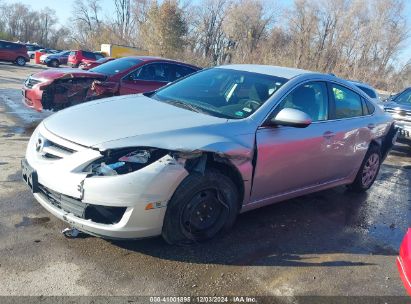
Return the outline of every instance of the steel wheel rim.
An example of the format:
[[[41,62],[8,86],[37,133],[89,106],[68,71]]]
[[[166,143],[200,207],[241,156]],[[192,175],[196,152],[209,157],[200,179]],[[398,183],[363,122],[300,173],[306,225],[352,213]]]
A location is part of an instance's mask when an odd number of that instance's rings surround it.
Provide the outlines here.
[[[19,58],[18,57],[17,62],[19,65],[23,65],[25,62],[25,60],[21,58]]]
[[[212,235],[218,232],[222,227],[228,215],[229,208],[223,196],[219,190],[215,188],[210,188],[199,191],[195,194],[184,208],[180,219],[181,225],[184,231],[195,238]]]
[[[369,187],[374,180],[378,172],[379,164],[379,155],[376,153],[372,153],[369,157],[363,168],[362,175],[362,182],[364,186],[365,187]]]

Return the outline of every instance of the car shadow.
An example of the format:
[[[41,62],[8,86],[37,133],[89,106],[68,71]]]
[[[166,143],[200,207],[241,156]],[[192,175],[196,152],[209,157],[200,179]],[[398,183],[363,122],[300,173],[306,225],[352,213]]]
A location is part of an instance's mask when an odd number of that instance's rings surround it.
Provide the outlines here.
[[[313,267],[330,266],[365,266],[371,264],[362,260],[348,258],[346,254],[379,255],[396,255],[403,235],[411,219],[411,188],[408,182],[411,178],[411,171],[402,165],[383,164],[380,174],[373,189],[365,193],[355,193],[342,186],[282,202],[245,213],[240,215],[231,231],[208,242],[185,247],[167,245],[161,238],[157,238],[134,241],[111,241],[115,246],[163,259],[183,262],[250,266],[254,265],[267,266],[288,266]],[[411,148],[400,145],[395,146],[391,157],[407,158],[411,156]],[[390,200],[389,190],[396,191],[401,195]]]
[[[31,63],[26,63],[26,65],[24,66],[19,66],[13,63],[9,62],[0,62],[0,69],[2,70],[11,72],[16,70],[28,68],[33,69],[44,70],[48,67],[44,66],[46,65],[42,66]]]

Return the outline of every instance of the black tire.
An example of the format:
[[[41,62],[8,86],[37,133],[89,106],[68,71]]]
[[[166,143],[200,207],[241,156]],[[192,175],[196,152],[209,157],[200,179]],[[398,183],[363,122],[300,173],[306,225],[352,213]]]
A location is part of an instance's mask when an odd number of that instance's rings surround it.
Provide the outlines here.
[[[35,55],[33,54],[31,54],[30,57],[30,59],[34,59]]]
[[[382,158],[380,148],[375,145],[371,145],[368,150],[361,165],[361,166],[353,183],[349,185],[350,189],[356,192],[364,192],[368,190],[373,184],[378,175],[379,170],[381,165]]]
[[[19,66],[25,66],[26,62],[25,58],[23,57],[17,57],[15,61],[15,63]]]
[[[168,205],[163,225],[162,235],[166,242],[170,244],[186,245],[196,242],[202,242],[210,239],[232,227],[239,211],[239,197],[236,187],[231,179],[216,170],[207,170],[204,175],[197,173],[192,173],[184,179],[175,192]]]
[[[50,61],[49,66],[56,68],[60,67],[59,66],[59,61],[55,59],[54,59]]]

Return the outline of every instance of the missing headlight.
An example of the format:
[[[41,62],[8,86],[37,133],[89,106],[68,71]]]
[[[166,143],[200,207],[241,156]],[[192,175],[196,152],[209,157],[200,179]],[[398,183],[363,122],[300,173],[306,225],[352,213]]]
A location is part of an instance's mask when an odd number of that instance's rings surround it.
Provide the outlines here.
[[[95,161],[85,168],[84,171],[96,176],[109,176],[126,174],[140,169],[156,161],[166,155],[169,151],[165,150],[152,148],[124,148],[126,149],[110,150],[106,151],[103,157]]]

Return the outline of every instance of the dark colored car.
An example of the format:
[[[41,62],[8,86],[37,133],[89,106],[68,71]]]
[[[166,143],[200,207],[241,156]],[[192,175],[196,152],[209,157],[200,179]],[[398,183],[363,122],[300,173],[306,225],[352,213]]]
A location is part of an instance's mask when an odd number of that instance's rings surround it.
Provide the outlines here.
[[[396,125],[399,129],[399,138],[405,140],[409,143],[411,143],[411,87],[404,90],[398,94],[389,98],[384,104],[384,110],[393,116],[396,122]]]
[[[200,70],[199,67],[176,61],[154,57],[126,57],[110,61],[87,71],[79,69],[68,68],[62,69],[50,69],[31,75],[25,82],[23,88],[23,97],[26,105],[39,111],[46,110],[59,110],[63,108],[90,100],[117,95],[136,94],[156,90],[161,87],[180,78]]]
[[[64,51],[59,53],[48,55],[44,60],[44,64],[46,64],[48,66],[55,67],[59,67],[59,65],[63,64],[67,64],[70,51]]]
[[[2,40],[0,40],[0,61],[3,61],[12,62],[20,66],[24,66],[26,63],[30,61],[30,59],[27,53],[27,49],[26,45]]]
[[[84,70],[88,70],[96,67],[102,64],[106,63],[110,61],[115,60],[115,58],[109,57],[105,57],[95,61],[84,61],[84,60],[80,63],[79,68]]]
[[[400,252],[398,257],[397,258],[397,265],[400,275],[401,278],[406,289],[408,294],[411,296],[411,229],[409,229],[405,236],[400,248]]]
[[[80,63],[83,62],[94,62],[104,57],[105,56],[100,53],[96,52],[92,52],[80,50],[74,50],[70,52],[68,59],[68,65],[72,67],[79,67]]]

